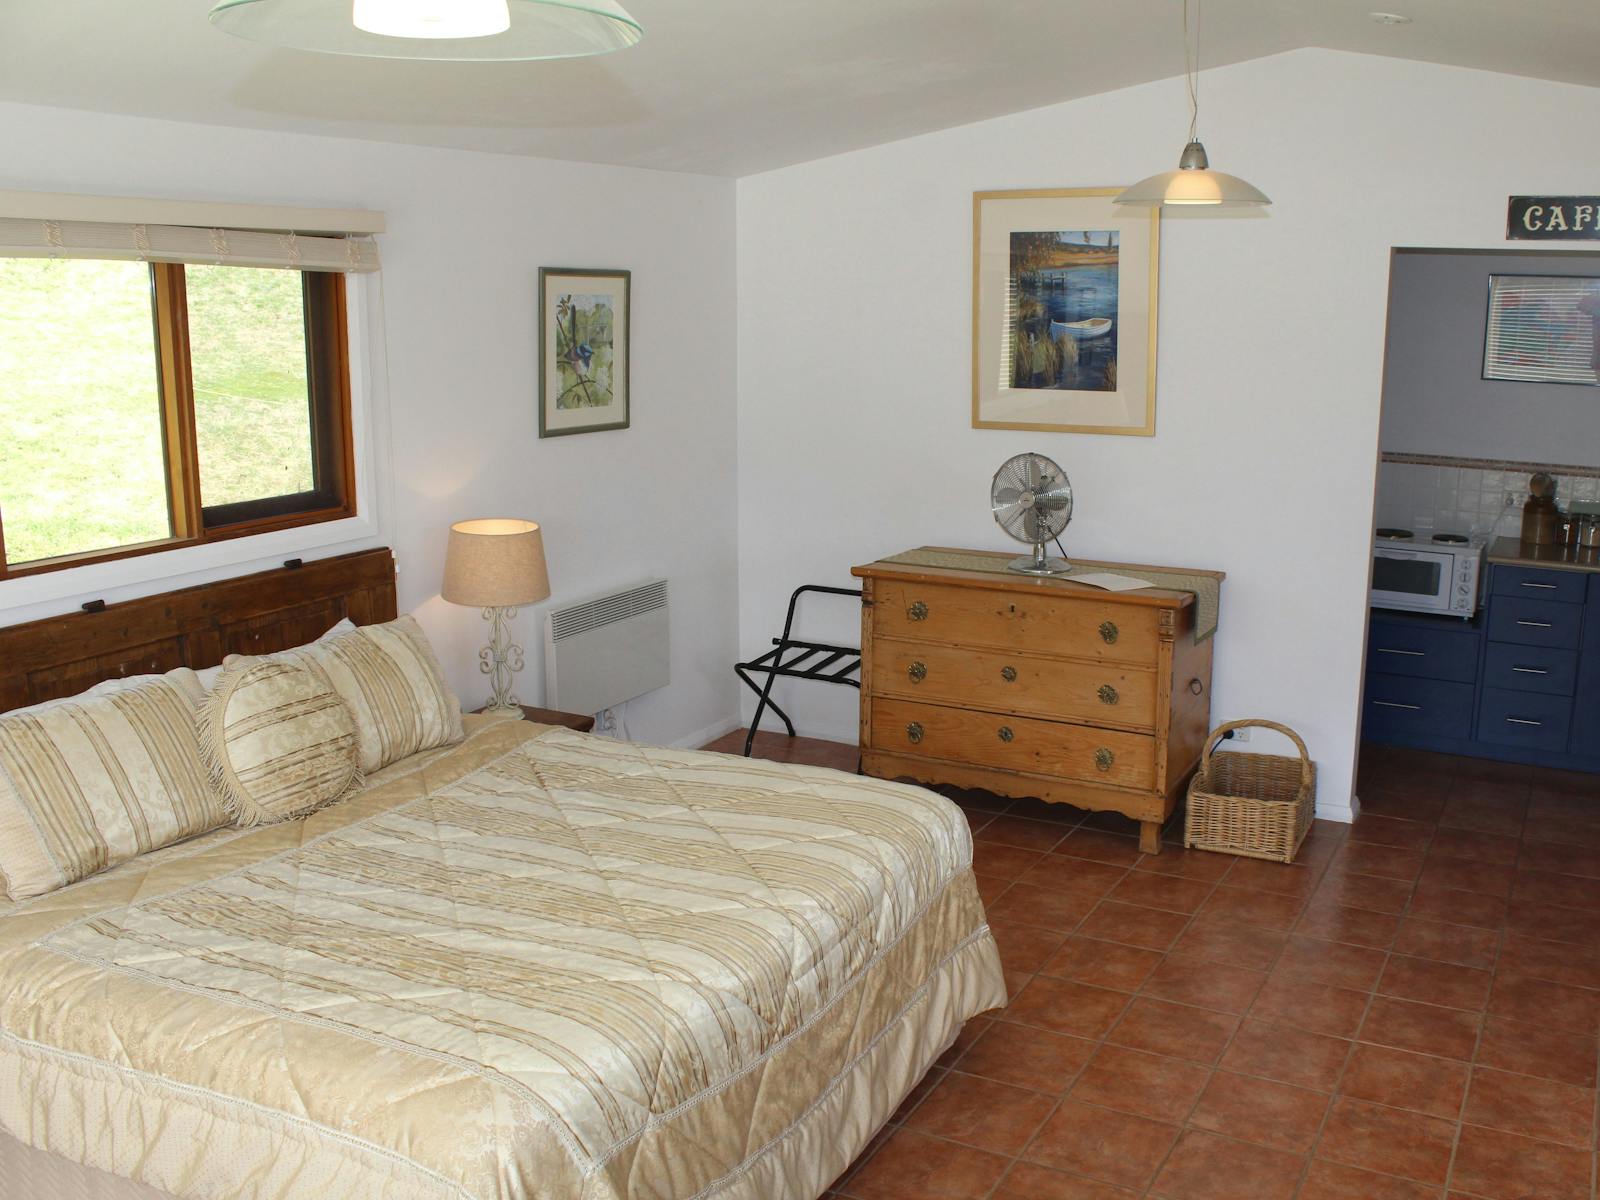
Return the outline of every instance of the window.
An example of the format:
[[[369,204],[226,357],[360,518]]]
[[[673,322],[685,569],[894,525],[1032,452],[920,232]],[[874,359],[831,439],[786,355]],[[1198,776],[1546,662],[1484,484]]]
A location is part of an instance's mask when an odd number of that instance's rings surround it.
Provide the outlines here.
[[[1483,377],[1490,380],[1545,382],[1595,385],[1600,378],[1600,278],[1569,276],[1491,275]]]
[[[354,514],[344,276],[337,271],[81,258],[0,257],[0,578]]]

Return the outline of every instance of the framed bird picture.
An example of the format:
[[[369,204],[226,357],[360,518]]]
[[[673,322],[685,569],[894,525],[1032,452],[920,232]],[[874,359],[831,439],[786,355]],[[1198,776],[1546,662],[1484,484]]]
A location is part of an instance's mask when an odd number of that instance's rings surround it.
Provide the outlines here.
[[[539,271],[540,386],[539,429],[540,438],[629,428],[631,413],[629,386],[630,274],[628,270],[546,268]]]

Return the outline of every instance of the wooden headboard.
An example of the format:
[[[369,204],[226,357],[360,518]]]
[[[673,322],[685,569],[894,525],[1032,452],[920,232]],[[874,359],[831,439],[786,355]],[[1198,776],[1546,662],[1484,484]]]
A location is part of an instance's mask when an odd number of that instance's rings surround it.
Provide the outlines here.
[[[389,621],[396,617],[395,568],[391,550],[380,548],[159,594],[112,605],[95,612],[77,612],[0,629],[0,711],[74,694],[110,677],[163,672],[185,665],[197,669],[217,665],[230,653],[269,653],[313,640],[345,616],[358,625]]]

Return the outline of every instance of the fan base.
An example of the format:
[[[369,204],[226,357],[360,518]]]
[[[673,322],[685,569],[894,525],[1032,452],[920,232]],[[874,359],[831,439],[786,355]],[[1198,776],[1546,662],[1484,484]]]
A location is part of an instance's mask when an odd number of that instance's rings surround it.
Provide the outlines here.
[[[1072,569],[1072,564],[1063,558],[1023,556],[1008,562],[1008,568],[1013,571],[1036,575],[1053,575],[1066,573]]]

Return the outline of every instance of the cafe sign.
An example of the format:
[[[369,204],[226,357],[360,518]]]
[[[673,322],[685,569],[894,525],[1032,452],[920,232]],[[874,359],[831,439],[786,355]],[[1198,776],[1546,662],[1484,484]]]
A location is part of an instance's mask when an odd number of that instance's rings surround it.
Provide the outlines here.
[[[1600,196],[1511,196],[1508,203],[1507,240],[1600,240]]]

